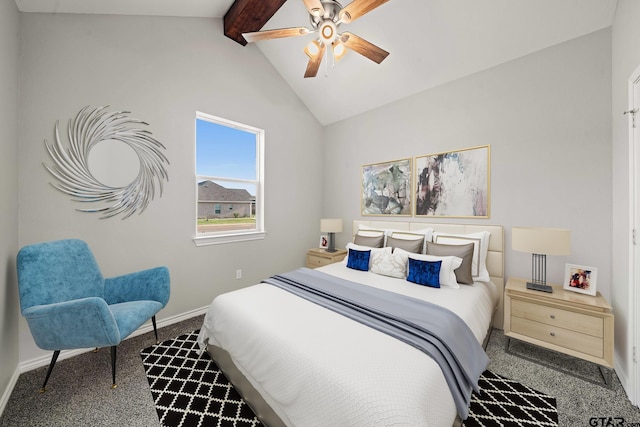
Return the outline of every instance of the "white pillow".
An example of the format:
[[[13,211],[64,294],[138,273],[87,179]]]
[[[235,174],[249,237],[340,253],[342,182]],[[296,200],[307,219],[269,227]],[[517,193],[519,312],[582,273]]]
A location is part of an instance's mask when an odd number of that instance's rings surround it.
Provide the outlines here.
[[[371,254],[370,271],[377,274],[393,277],[405,279],[407,275],[408,251],[399,250],[392,252],[385,252],[377,251]]]
[[[487,230],[481,232],[466,234],[455,234],[436,232],[433,233],[433,240],[435,243],[459,245],[473,243],[474,249],[472,260],[472,276],[475,281],[480,281],[487,282],[491,280],[486,266],[486,261],[488,250],[490,234]]]
[[[371,264],[372,260],[374,254],[378,252],[387,252],[391,253],[392,251],[390,247],[374,248],[355,244],[355,243],[350,242],[346,244],[347,256],[343,259],[342,263],[346,265],[348,262],[349,253],[349,249],[353,249],[359,251],[371,251],[369,262],[369,269],[371,268]]]
[[[410,253],[398,248],[393,252],[401,251],[407,253],[408,257],[417,260],[428,261],[432,262],[437,261],[441,261],[441,266],[439,276],[439,281],[441,286],[445,286],[457,289],[461,288],[460,287],[457,282],[455,274],[455,269],[459,267],[462,263],[462,258],[451,256],[439,256],[418,254]]]

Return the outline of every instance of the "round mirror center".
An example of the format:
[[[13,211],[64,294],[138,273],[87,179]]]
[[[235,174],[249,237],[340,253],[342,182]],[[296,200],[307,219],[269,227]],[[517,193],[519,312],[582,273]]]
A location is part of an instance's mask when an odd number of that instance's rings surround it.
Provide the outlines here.
[[[88,167],[92,175],[101,183],[105,185],[118,188],[126,186],[133,182],[140,170],[140,160],[134,149],[127,144],[118,140],[108,139],[97,143],[90,151],[88,158]]]

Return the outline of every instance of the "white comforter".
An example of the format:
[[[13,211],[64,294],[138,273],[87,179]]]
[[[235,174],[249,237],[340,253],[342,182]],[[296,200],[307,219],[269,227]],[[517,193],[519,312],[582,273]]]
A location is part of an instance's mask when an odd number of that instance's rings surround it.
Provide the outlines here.
[[[455,404],[439,366],[428,356],[409,345],[271,285],[259,284],[218,296],[209,307],[199,337],[201,348],[205,348],[207,343],[221,347],[229,353],[238,367],[287,425],[300,427],[315,426],[451,426],[456,416]],[[489,326],[498,297],[494,284],[477,283],[472,286],[462,285],[460,289],[444,288],[437,289],[420,286],[402,280],[349,269],[342,262],[323,267],[321,271],[353,281],[401,293],[438,304],[458,314],[469,326],[478,340],[482,341]]]

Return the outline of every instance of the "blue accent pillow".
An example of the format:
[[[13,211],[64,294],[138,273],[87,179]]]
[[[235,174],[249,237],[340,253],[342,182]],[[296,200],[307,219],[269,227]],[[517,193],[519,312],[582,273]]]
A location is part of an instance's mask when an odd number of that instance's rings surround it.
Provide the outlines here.
[[[442,261],[434,261],[418,260],[409,258],[409,273],[406,281],[409,281],[418,284],[436,288],[440,288],[439,277]]]
[[[348,256],[347,267],[350,268],[363,271],[369,271],[369,263],[371,250],[363,251],[356,250],[349,248],[349,252]]]

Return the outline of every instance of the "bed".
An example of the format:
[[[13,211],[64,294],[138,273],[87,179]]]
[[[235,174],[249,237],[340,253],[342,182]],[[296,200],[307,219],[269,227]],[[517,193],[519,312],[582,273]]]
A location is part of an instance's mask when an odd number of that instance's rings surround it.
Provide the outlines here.
[[[261,283],[216,297],[207,311],[199,337],[200,347],[205,348],[263,422],[269,426],[438,426],[459,425],[461,419],[443,371],[433,358],[414,347],[386,334],[270,284]],[[488,242],[484,257],[489,279],[455,287],[443,286],[439,289],[416,285],[405,280],[347,267],[346,261],[318,268],[316,272],[388,292],[400,293],[413,298],[427,301],[449,309],[464,321],[478,343],[485,344],[493,327],[502,328],[503,260],[503,228],[498,225],[438,224],[421,222],[369,221],[353,221],[353,234],[366,234],[366,230],[384,230],[387,237],[393,233],[419,234],[429,229],[442,238],[446,236],[465,236],[488,232]]]

